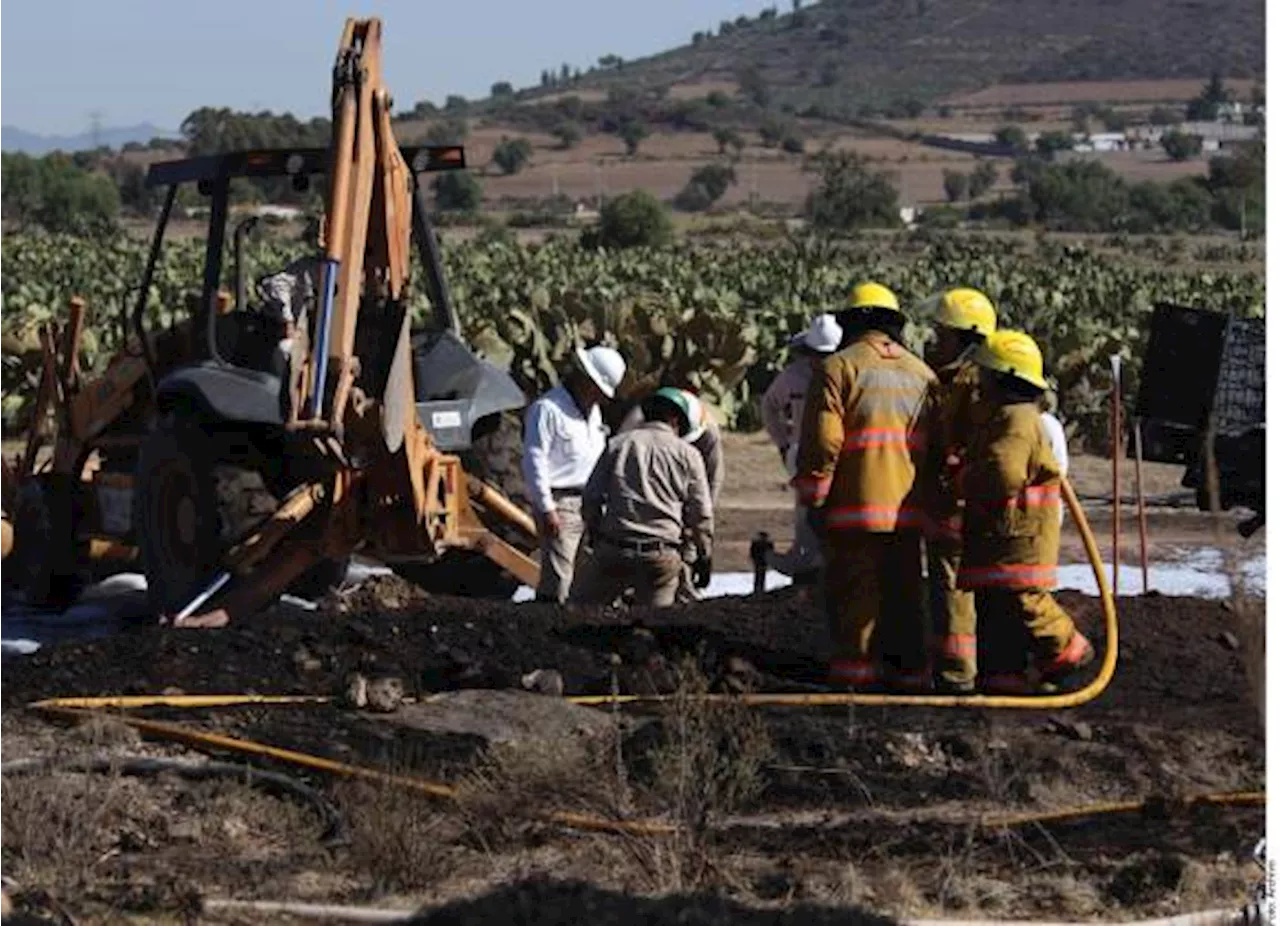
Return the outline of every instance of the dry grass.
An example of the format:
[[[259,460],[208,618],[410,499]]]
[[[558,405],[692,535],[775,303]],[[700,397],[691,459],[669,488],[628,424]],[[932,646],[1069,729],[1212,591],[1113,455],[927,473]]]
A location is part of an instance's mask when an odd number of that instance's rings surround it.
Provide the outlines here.
[[[1203,88],[1204,80],[1136,80],[1132,81],[1087,81],[1020,84],[997,84],[972,93],[961,94],[948,98],[947,102],[958,107],[1033,105],[1094,102],[1111,103],[1186,102],[1199,94]],[[1247,100],[1255,81],[1232,79],[1223,82],[1236,98]]]
[[[0,816],[4,820],[2,840],[5,873],[27,889],[39,889],[61,897],[78,895],[95,876],[95,868],[108,859],[122,839],[129,839],[129,787],[119,775],[52,775],[10,776],[0,790]]]
[[[347,864],[362,875],[373,895],[428,887],[449,875],[452,869],[454,853],[451,848],[464,828],[458,816],[438,803],[387,785],[360,782],[341,784],[334,793],[348,826]]]

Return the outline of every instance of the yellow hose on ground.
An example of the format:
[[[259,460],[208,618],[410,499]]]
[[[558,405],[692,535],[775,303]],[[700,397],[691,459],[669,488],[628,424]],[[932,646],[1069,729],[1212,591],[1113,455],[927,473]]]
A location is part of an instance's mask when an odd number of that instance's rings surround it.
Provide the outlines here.
[[[1194,795],[1190,797],[1165,801],[1155,797],[1146,801],[1113,802],[1101,803],[1063,810],[1025,813],[983,818],[980,823],[983,827],[1000,828],[1009,828],[1034,824],[1057,823],[1105,815],[1141,812],[1147,809],[1157,810],[1170,809],[1188,810],[1197,806],[1266,806],[1266,794],[1261,790]]]
[[[1090,684],[1074,692],[1047,696],[949,695],[874,694],[841,692],[821,693],[754,693],[738,695],[711,694],[700,696],[699,700],[732,702],[752,706],[903,706],[951,708],[1060,710],[1079,706],[1098,697],[1113,679],[1118,657],[1118,623],[1115,602],[1105,577],[1103,564],[1091,530],[1073,488],[1064,476],[1062,489],[1074,522],[1080,532],[1100,592],[1106,638],[1101,666],[1098,674]],[[616,703],[661,703],[676,699],[676,695],[608,695],[570,696],[566,700],[583,705],[600,705]]]

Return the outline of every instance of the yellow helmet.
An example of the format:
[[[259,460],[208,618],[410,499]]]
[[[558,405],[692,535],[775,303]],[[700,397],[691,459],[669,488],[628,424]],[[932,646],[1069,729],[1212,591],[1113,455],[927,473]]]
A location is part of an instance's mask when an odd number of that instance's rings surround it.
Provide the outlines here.
[[[1049,388],[1044,377],[1042,353],[1032,338],[1023,332],[1009,329],[1000,329],[990,334],[974,353],[974,362],[980,366],[998,373],[1008,374],[1041,390]]]
[[[970,288],[956,288],[947,290],[930,300],[936,325],[963,331],[971,331],[987,337],[996,331],[997,325],[996,311],[988,297],[980,291]]]
[[[901,311],[897,297],[890,289],[881,284],[873,282],[860,282],[853,287],[849,300],[849,307],[853,309],[872,309],[877,308],[897,312]]]

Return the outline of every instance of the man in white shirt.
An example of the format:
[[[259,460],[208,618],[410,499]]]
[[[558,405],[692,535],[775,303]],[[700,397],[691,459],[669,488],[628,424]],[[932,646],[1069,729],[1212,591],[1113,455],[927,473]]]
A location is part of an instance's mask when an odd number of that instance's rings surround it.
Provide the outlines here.
[[[1041,422],[1050,442],[1053,453],[1060,467],[1063,478],[1068,475],[1069,463],[1067,441],[1064,429],[1059,420],[1046,408],[1048,402],[1042,402]],[[1058,501],[1060,524],[1064,523],[1065,515],[1065,509],[1063,503]]]
[[[795,477],[801,418],[807,392],[814,368],[839,347],[843,332],[833,314],[823,313],[814,318],[809,329],[793,338],[791,344],[794,358],[773,381],[760,401],[765,430],[778,449],[789,477]],[[796,505],[794,521],[794,535],[790,549],[782,554],[769,549],[764,556],[768,567],[783,574],[795,577],[815,573],[821,566],[820,544],[808,522],[806,507]]]
[[[606,445],[608,433],[599,406],[613,397],[626,372],[626,363],[617,351],[603,346],[575,350],[574,363],[561,385],[553,388],[530,405],[525,416],[522,470],[540,534],[541,570],[537,600],[564,603],[573,579],[574,564],[583,532],[582,491]]]

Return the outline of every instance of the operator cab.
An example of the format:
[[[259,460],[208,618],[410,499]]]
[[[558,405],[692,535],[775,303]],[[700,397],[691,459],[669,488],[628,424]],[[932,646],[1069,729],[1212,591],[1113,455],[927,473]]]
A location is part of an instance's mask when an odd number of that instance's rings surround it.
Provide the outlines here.
[[[295,336],[315,320],[320,286],[319,250],[302,247],[285,266],[270,268],[250,284],[244,244],[261,222],[256,215],[233,221],[230,199],[235,180],[273,178],[297,192],[306,192],[317,177],[326,175],[329,153],[325,148],[245,151],[152,164],[145,183],[167,189],[138,298],[126,323],[144,346],[144,356],[157,383],[157,408],[162,411],[175,401],[190,401],[206,419],[278,428],[288,419],[290,352]],[[469,447],[478,423],[498,412],[522,407],[527,400],[508,374],[475,357],[459,336],[459,327],[441,271],[438,247],[430,222],[423,174],[466,168],[462,146],[401,147],[413,184],[413,238],[418,251],[421,278],[433,311],[426,328],[414,336],[415,396],[419,417],[442,450]],[[178,190],[191,183],[210,203],[204,272],[200,294],[189,315],[192,363],[163,375],[171,366],[155,357],[156,346],[167,340],[164,331],[149,339],[144,322],[144,309]]]

